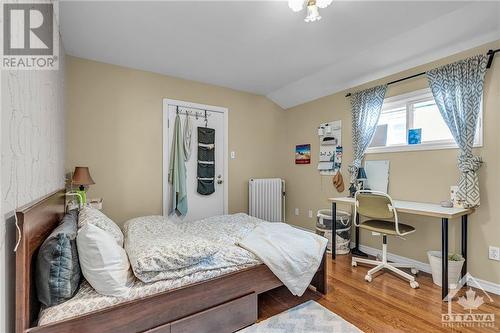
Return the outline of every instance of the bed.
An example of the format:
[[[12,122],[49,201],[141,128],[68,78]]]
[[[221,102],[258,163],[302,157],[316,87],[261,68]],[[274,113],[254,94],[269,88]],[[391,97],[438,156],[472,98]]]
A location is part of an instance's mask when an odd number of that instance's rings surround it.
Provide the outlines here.
[[[192,332],[233,332],[257,321],[258,309],[257,295],[283,285],[280,280],[264,265],[258,263],[245,267],[239,267],[235,270],[220,271],[216,276],[202,276],[177,286],[149,287],[144,285],[139,287],[153,289],[148,292],[138,292],[139,297],[93,310],[81,315],[55,321],[49,320],[45,325],[37,326],[40,305],[37,300],[33,276],[34,270],[33,259],[43,241],[57,225],[64,212],[65,206],[65,190],[59,190],[16,211],[21,231],[21,242],[16,255],[16,333],[33,332],[50,333],[65,332],[118,332],[123,333],[132,332],[169,333]],[[319,293],[326,293],[325,254],[323,260],[311,283]],[[90,287],[83,282],[81,289],[91,292]]]

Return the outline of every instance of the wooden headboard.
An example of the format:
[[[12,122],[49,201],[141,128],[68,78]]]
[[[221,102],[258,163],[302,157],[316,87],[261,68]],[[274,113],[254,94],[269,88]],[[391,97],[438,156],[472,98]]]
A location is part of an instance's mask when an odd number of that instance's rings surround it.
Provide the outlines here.
[[[16,254],[16,299],[15,303],[16,319],[15,323],[16,333],[25,333],[37,318],[40,307],[37,297],[35,287],[34,273],[36,256],[39,248],[45,239],[58,224],[64,214],[65,208],[65,190],[61,189],[23,207],[19,208],[16,212],[18,223],[21,233],[21,239]]]

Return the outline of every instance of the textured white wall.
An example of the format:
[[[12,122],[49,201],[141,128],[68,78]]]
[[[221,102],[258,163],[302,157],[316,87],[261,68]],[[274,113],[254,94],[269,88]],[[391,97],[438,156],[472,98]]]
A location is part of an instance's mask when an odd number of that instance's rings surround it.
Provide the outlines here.
[[[0,216],[0,278],[4,278],[6,276],[5,271],[5,224],[4,219]],[[6,330],[7,327],[6,323],[5,312],[5,283],[0,283],[0,329]],[[0,70],[0,103],[3,101],[2,96],[2,83],[4,74],[2,70]],[[0,112],[0,133],[1,134],[2,117]],[[0,195],[2,192],[2,182],[0,177]],[[0,200],[0,214],[2,214],[2,200]],[[0,152],[0,171],[1,169],[1,162],[2,158]],[[0,134],[0,148],[1,148],[2,138]],[[3,112],[3,106],[2,108],[2,114]]]
[[[64,186],[64,90],[63,86],[64,76],[64,56],[62,51],[58,71],[33,71],[29,70],[19,71],[2,71],[1,80],[1,173],[1,211],[4,217],[0,219],[0,332],[13,332],[14,304],[14,256],[13,247],[15,243],[16,233],[12,213],[16,208],[39,198]]]
[[[64,130],[63,95],[63,70],[56,71],[11,71],[4,73],[2,85],[3,92],[2,107],[2,185],[3,211],[8,212],[22,205],[32,201],[64,185]]]

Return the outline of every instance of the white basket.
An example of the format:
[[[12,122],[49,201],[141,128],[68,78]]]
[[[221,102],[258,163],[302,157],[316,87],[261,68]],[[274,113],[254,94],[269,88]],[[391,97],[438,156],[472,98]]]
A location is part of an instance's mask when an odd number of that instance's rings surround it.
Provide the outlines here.
[[[340,223],[345,227],[336,229],[337,234],[336,237],[336,254],[348,254],[350,251],[350,247],[351,214],[347,212],[341,210],[337,210],[337,216],[339,216]],[[329,209],[321,209],[323,210],[318,210],[317,215],[318,223],[316,229],[318,234],[322,235],[329,240],[328,241],[327,249],[331,252],[332,246],[331,238],[332,233],[331,229],[329,229],[323,221],[325,219],[331,220],[332,224],[337,222],[337,219],[333,220],[332,217],[332,211]],[[339,234],[345,233],[347,230],[347,239],[342,238]]]
[[[323,223],[323,219],[327,219],[333,221],[330,223],[334,222],[332,218],[332,211],[329,209],[322,209],[317,211],[317,216],[319,224],[326,227],[325,223]],[[346,226],[350,225],[351,214],[348,212],[340,210],[337,210],[337,216],[340,216],[340,220],[342,225]],[[336,224],[336,219],[335,222]]]
[[[331,242],[332,236],[331,238],[332,233],[331,230],[324,230],[323,233],[323,237],[327,238],[328,240],[327,246],[327,250],[330,251],[332,250],[332,240]]]
[[[431,268],[433,283],[441,287],[442,285],[442,255],[441,251],[427,251],[428,257]],[[450,289],[456,289],[458,283],[460,279],[462,267],[464,263],[465,259],[458,261],[454,261],[448,260],[448,283]]]
[[[342,238],[338,236],[337,237],[336,250],[336,254],[341,255],[348,254],[350,251],[350,240],[345,240]],[[341,240],[343,241],[339,241],[339,239]]]
[[[348,254],[350,251],[350,239],[344,239],[338,235],[337,234],[336,243],[336,254]],[[332,236],[332,231],[330,230],[320,229],[316,229],[316,233],[328,239],[327,250],[330,251],[332,250],[332,239],[331,234]]]

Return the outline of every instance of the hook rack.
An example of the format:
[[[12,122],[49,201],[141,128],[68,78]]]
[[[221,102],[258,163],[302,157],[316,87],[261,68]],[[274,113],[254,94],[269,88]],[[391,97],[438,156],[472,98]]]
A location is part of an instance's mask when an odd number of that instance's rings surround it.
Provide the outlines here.
[[[184,115],[193,117],[197,120],[200,118],[205,118],[205,127],[207,127],[208,121],[208,117],[212,116],[207,112],[209,111],[205,110],[196,111],[188,110],[179,110],[179,106],[176,106],[176,114]]]

